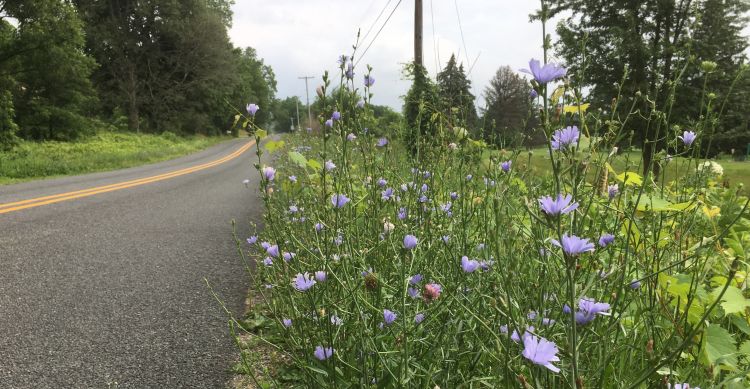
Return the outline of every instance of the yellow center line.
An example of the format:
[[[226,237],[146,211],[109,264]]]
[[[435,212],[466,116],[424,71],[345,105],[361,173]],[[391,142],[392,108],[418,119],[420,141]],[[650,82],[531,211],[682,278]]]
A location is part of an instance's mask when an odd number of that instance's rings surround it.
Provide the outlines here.
[[[153,176],[112,184],[52,195],[2,204],[0,204],[0,214],[56,203],[118,190],[160,181],[180,176],[209,168],[224,163],[237,157],[255,144],[254,139],[232,153],[214,161],[195,166]]]

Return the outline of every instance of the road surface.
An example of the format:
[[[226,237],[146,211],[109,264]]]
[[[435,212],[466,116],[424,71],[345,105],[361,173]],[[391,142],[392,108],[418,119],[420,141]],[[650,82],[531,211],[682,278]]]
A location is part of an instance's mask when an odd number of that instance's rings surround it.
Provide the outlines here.
[[[258,175],[253,169],[254,147],[236,153],[251,141],[246,138],[226,142],[185,157],[156,164],[110,172],[0,186],[0,388],[182,388],[225,387],[230,377],[229,370],[237,352],[228,334],[227,319],[204,283],[205,276],[232,311],[241,312],[249,279],[236,253],[231,233],[231,219],[237,219],[241,238],[248,234],[248,220],[258,220],[262,211],[257,195]],[[250,178],[249,189],[241,182]]]

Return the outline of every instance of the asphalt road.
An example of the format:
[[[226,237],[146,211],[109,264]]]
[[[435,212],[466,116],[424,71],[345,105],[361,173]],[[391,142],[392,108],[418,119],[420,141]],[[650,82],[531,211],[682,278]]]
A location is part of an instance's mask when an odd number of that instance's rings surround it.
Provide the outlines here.
[[[230,377],[229,369],[238,352],[228,334],[227,318],[204,283],[206,277],[231,310],[241,312],[249,279],[237,255],[231,232],[231,219],[237,219],[241,238],[248,234],[248,220],[258,219],[262,210],[257,197],[258,174],[252,167],[254,147],[234,159],[209,168],[170,179],[81,198],[0,214],[0,388],[186,388],[225,387]],[[0,204],[152,176],[216,160],[235,151],[250,139],[229,141],[189,156],[157,164],[110,172],[0,186]],[[241,183],[246,178],[252,180],[248,189]]]

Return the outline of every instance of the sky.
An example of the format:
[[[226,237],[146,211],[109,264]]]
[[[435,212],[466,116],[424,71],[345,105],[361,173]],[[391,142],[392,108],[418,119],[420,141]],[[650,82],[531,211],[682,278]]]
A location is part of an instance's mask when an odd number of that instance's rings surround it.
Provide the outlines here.
[[[359,57],[399,0],[368,0],[276,0],[272,1],[236,0],[230,38],[237,47],[252,46],[275,72],[279,97],[298,96],[305,102],[305,83],[299,76],[315,76],[310,82],[311,99],[324,71],[328,69],[338,83],[337,58],[342,54],[350,54],[359,28],[363,37],[387,3],[387,8],[358,51]],[[442,69],[452,53],[456,54],[466,69],[472,68],[469,76],[480,107],[483,106],[482,91],[499,67],[508,65],[515,69],[527,68],[528,59],[541,57],[541,27],[539,22],[529,23],[529,16],[540,4],[535,0],[424,0],[423,54],[425,66],[434,79],[438,65]],[[414,0],[402,0],[389,21],[367,51],[355,70],[357,80],[361,81],[368,63],[372,66],[375,79],[373,104],[388,105],[400,112],[410,82],[402,77],[403,64],[413,61]]]
[[[321,76],[326,69],[338,80],[337,58],[342,54],[350,54],[359,28],[363,37],[371,26],[375,26],[360,46],[356,57],[361,57],[366,47],[372,43],[355,71],[357,80],[361,81],[368,64],[372,65],[375,79],[373,104],[389,106],[400,112],[403,98],[411,83],[402,76],[403,64],[413,60],[414,0],[397,0],[235,0],[233,24],[229,34],[232,41],[238,47],[254,47],[267,64],[271,65],[276,75],[278,97],[298,96],[305,102],[305,83],[299,76],[315,76],[310,81],[310,99],[314,96],[315,88],[322,83]],[[529,17],[539,6],[538,0],[423,0],[424,6],[424,64],[433,78],[454,52],[469,72],[473,93],[477,98],[477,108],[483,107],[482,91],[499,67],[507,65],[514,69],[526,69],[529,59],[542,57],[540,22],[529,23]],[[375,34],[395,7],[393,15],[374,41]],[[555,40],[554,21],[548,22],[548,29]],[[374,24],[382,9],[386,9],[378,22]]]

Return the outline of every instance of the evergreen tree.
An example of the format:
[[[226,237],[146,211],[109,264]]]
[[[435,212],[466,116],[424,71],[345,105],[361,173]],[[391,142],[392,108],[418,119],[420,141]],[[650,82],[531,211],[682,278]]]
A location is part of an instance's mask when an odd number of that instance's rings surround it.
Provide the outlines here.
[[[417,153],[423,145],[432,141],[437,132],[431,115],[439,109],[439,100],[437,88],[428,75],[425,69],[419,65],[409,64],[406,68],[407,75],[412,77],[413,83],[406,96],[403,110],[407,128],[406,141],[407,146],[412,153]]]
[[[437,76],[437,83],[440,100],[441,111],[448,117],[450,121],[456,125],[474,128],[477,123],[477,115],[474,103],[475,96],[470,92],[471,84],[467,77],[462,64],[457,66],[455,55],[452,54],[446,66]]]
[[[484,91],[484,95],[486,107],[483,111],[484,128],[488,136],[495,139],[505,145],[509,143],[517,143],[523,141],[528,144],[530,140],[528,132],[530,128],[528,122],[531,105],[531,87],[526,80],[508,66],[504,66],[499,68]]]
[[[727,92],[741,62],[745,60],[743,53],[748,41],[741,34],[742,27],[747,25],[747,3],[742,0],[700,0],[688,1],[666,0],[616,0],[605,2],[594,0],[561,0],[554,2],[551,12],[569,11],[571,15],[557,26],[559,36],[558,51],[569,67],[568,74],[584,87],[588,88],[591,107],[607,110],[625,73],[622,94],[625,98],[642,97],[635,100],[638,114],[632,117],[626,130],[634,135],[632,140],[643,146],[644,169],[648,168],[653,152],[666,148],[666,139],[673,139],[673,125],[680,127],[688,126],[700,116],[702,90],[706,75],[699,68],[702,61],[713,61],[722,65],[708,77],[708,89],[721,93]],[[741,108],[727,105],[726,120],[716,131],[725,132],[732,128],[742,128]],[[669,123],[658,119],[654,106],[659,110],[668,111],[670,106],[676,107],[669,116]],[[678,81],[674,105],[670,100],[670,91]],[[621,104],[622,109],[629,109],[631,104]]]

